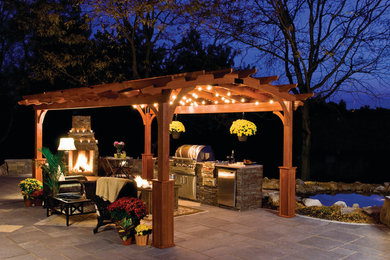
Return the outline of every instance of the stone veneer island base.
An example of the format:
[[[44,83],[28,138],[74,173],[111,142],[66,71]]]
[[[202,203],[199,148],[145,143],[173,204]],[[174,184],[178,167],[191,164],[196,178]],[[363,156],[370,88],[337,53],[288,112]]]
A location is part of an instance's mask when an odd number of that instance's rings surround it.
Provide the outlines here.
[[[219,206],[218,199],[218,171],[224,169],[231,170],[236,172],[235,185],[235,206],[231,209],[242,210],[248,210],[262,207],[262,189],[263,167],[262,165],[253,165],[223,164],[217,164],[212,166],[215,168],[205,170],[205,168],[201,169],[207,164],[198,163],[196,172],[197,176],[197,200],[202,203],[210,205]],[[208,175],[204,173],[208,171]],[[210,165],[206,166],[210,168]]]

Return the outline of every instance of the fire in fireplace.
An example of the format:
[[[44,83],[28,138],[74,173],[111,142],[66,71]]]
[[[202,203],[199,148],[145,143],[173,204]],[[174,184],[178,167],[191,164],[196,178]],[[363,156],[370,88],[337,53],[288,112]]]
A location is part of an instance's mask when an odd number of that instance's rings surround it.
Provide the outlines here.
[[[76,150],[74,151],[69,151],[68,164],[69,174],[93,175],[97,176],[98,170],[98,156],[99,156],[97,143],[99,142],[95,138],[94,133],[91,129],[91,120],[90,116],[72,116],[72,129],[68,133],[68,137],[72,137],[74,139]]]

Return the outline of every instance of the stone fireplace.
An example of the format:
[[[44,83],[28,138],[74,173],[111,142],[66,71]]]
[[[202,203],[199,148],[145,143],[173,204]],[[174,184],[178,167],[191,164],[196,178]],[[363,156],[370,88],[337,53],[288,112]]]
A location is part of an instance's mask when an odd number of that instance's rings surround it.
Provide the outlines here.
[[[68,160],[69,174],[72,175],[98,176],[98,157],[99,155],[97,143],[98,142],[95,138],[93,130],[91,128],[91,116],[72,116],[72,127],[68,133],[68,137],[73,137],[76,149],[75,151],[69,151]]]

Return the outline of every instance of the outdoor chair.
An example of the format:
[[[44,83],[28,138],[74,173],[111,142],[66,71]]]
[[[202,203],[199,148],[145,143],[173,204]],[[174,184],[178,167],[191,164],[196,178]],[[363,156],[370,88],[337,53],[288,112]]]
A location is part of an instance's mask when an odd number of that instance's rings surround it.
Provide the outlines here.
[[[108,211],[108,207],[111,203],[110,201],[106,200],[105,200],[101,197],[97,195],[95,195],[91,198],[95,205],[97,216],[97,224],[93,231],[94,234],[98,232],[99,227],[100,227],[107,224],[112,223],[110,212]],[[117,199],[124,197],[132,197],[137,198],[137,186],[134,180],[127,180],[126,184],[124,185],[118,194],[116,198]]]

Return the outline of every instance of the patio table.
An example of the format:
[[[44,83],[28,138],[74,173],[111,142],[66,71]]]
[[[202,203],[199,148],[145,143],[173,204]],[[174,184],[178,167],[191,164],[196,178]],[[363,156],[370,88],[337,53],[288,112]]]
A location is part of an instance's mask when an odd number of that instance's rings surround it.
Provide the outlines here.
[[[79,195],[65,194],[61,194],[55,197],[51,197],[52,202],[52,206],[51,207],[47,207],[47,216],[50,216],[50,210],[52,214],[53,213],[57,213],[64,214],[66,217],[66,225],[69,226],[69,216],[76,215],[78,215],[92,213],[95,211],[84,211],[84,208],[85,204],[91,203],[91,199],[83,198],[85,197],[80,197]]]
[[[117,177],[124,177],[129,178],[132,176],[134,164],[135,160],[133,158],[129,157],[123,158],[107,157],[103,157],[103,167],[106,173],[106,176]]]

